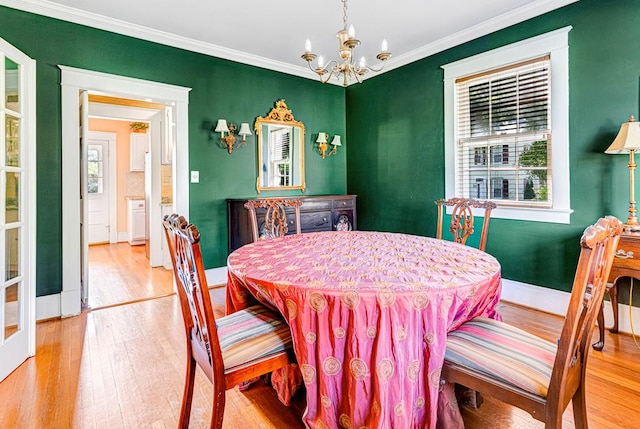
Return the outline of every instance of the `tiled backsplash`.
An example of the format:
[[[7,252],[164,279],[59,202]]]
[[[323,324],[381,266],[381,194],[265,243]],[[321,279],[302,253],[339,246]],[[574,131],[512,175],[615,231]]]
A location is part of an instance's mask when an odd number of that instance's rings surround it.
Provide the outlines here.
[[[125,196],[145,196],[145,177],[144,172],[127,172],[125,178]],[[172,198],[172,172],[171,165],[161,165],[161,199],[166,202],[171,202]]]
[[[145,181],[144,172],[127,172],[125,178],[125,196],[145,196]]]

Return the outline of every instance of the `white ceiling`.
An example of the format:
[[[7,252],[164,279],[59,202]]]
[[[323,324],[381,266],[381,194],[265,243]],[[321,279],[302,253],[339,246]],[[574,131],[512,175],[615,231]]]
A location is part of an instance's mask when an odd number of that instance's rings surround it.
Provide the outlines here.
[[[307,37],[311,40],[315,52],[327,61],[338,58],[338,44],[334,34],[342,28],[342,0],[281,0],[275,1],[253,0],[182,0],[178,2],[167,0],[0,0],[0,4],[11,7],[186,49],[300,76],[315,78],[301,58]],[[569,4],[578,0],[450,0],[446,1],[422,0],[350,0],[348,4],[348,22],[354,25],[361,43],[354,55],[356,59],[365,56],[367,63],[373,65],[382,40],[386,38],[393,55],[388,64],[387,71],[467,41]]]

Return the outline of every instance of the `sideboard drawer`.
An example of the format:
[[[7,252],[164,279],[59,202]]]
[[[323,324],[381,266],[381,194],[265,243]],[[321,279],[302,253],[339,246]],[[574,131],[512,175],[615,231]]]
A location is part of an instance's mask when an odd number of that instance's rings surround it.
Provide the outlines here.
[[[332,228],[331,222],[332,218],[332,211],[320,211],[318,212],[301,212],[300,216],[301,222],[301,230],[306,232],[325,231],[330,231]]]
[[[353,207],[355,203],[355,199],[335,199],[337,200],[333,200],[333,208],[349,208]]]

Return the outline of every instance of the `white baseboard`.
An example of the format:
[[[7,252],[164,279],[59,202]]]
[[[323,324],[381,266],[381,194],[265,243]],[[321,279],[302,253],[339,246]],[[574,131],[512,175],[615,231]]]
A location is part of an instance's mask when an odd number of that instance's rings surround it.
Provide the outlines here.
[[[118,234],[117,238],[118,242],[127,242],[128,240],[128,232],[124,231],[126,232],[118,232]]]
[[[43,320],[61,316],[61,294],[57,294],[48,295],[44,296],[36,297],[36,320]]]
[[[524,283],[506,279],[502,279],[502,292],[501,299],[513,303],[562,316],[566,315],[566,311],[569,305],[570,293]],[[630,318],[629,309],[629,305],[619,303],[619,332],[632,333],[631,324],[631,320],[633,323],[633,327],[636,334],[640,334],[640,308],[636,307],[632,307],[632,319]],[[611,303],[608,301],[604,301],[604,306],[605,326],[610,327],[613,323],[613,315]]]
[[[222,267],[214,268],[206,270],[205,271],[208,285],[210,286],[222,285],[226,285],[227,281],[227,267],[226,266]]]

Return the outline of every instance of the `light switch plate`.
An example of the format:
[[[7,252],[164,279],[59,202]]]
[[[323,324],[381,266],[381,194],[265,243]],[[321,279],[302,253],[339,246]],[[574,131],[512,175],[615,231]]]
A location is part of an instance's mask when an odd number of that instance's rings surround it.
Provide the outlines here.
[[[199,171],[191,171],[191,183],[199,183]]]

